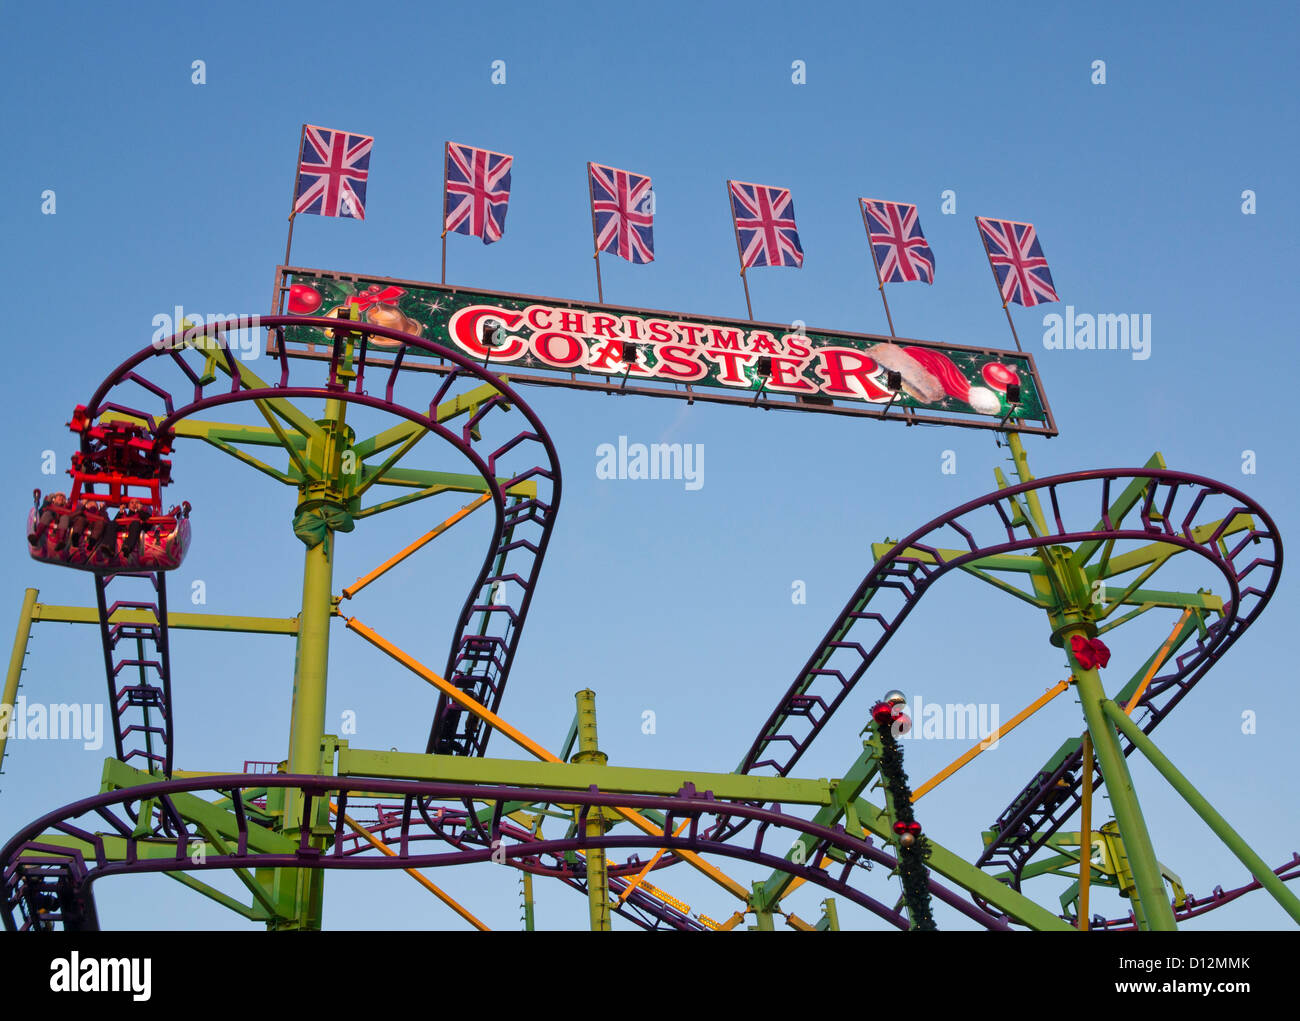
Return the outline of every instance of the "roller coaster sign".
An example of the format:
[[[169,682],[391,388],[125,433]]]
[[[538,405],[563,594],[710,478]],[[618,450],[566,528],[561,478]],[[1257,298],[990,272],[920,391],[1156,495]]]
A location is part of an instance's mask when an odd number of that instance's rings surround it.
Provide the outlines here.
[[[277,276],[277,300],[291,314],[336,317],[351,305],[362,320],[442,343],[508,376],[514,382],[848,415],[1057,434],[1032,356],[1026,353],[759,322],[691,315],[281,266]],[[285,355],[330,359],[334,342],[321,329],[294,326],[283,333]],[[445,372],[445,367],[422,350],[411,348],[403,355],[402,368]],[[401,348],[401,342],[372,336],[367,360],[374,360],[376,347]],[[279,355],[277,337],[268,339],[268,353]]]

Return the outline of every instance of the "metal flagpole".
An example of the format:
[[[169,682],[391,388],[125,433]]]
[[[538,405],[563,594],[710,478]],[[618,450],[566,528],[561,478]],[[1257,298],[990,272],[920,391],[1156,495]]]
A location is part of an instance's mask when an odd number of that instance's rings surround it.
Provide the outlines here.
[[[878,287],[886,315],[891,337],[896,337],[896,333],[892,322],[892,318],[883,286],[878,261],[874,251],[866,208],[866,201],[860,198],[859,202],[864,224],[868,237],[868,245],[876,275]]]
[[[991,255],[986,238],[983,231],[979,226],[980,216],[975,216],[977,229],[986,252],[986,254],[999,296],[1002,296],[1002,288],[991,260]],[[1018,351],[1023,352],[1014,323],[1010,315],[1007,300],[1003,296],[1002,306],[1008,322]]]
[[[445,285],[446,255],[447,248],[446,243],[447,230],[446,225],[447,163],[449,156],[449,142],[445,142],[443,163],[444,171],[444,184],[441,202],[442,208],[441,216],[443,220],[443,228],[441,234],[441,271],[440,282]]]
[[[291,264],[290,259],[294,222],[296,215],[296,204],[300,180],[302,155],[305,142],[305,123],[303,123],[300,134],[299,158],[295,172],[295,178],[292,190],[284,264],[287,268]],[[283,294],[279,289],[279,280],[277,280],[276,291],[273,295],[272,305],[279,312],[283,312]]]
[[[731,186],[733,182],[729,178],[726,182],[728,202],[729,207],[732,213],[733,223],[733,231],[735,235],[739,262],[741,267],[740,272],[744,288],[748,317],[752,322],[754,318],[743,257],[736,218]]]
[[[588,170],[589,200],[591,207],[594,257],[598,289],[598,302],[603,304],[603,289],[599,258],[600,251],[598,241],[596,212],[594,206],[594,188],[592,180],[592,171],[593,163],[589,160],[587,164]]]

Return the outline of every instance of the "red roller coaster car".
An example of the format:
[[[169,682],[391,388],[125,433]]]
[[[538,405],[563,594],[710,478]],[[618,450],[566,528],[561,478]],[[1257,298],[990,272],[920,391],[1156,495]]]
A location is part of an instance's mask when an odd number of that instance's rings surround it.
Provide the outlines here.
[[[172,570],[182,563],[190,542],[189,502],[162,511],[161,488],[170,483],[171,462],[163,456],[171,451],[169,442],[151,436],[143,426],[123,421],[90,421],[83,406],[76,407],[69,429],[81,435],[81,449],[73,455],[69,473],[74,480],[70,493],[51,493],[42,501],[41,490],[34,490],[34,507],[28,514],[27,537],[32,557],[43,562],[101,573]]]

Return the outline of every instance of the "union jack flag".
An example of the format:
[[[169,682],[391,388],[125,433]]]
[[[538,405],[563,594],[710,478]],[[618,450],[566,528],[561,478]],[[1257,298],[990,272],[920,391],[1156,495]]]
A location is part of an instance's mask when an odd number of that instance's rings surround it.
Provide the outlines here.
[[[869,238],[882,283],[920,281],[932,285],[934,278],[935,258],[923,234],[915,205],[862,198],[860,201]]]
[[[446,146],[446,183],[444,232],[453,232],[480,237],[485,245],[500,240],[503,234],[511,183],[512,156],[449,142]]]
[[[598,164],[588,163],[597,250],[612,253],[637,265],[654,261],[653,230],[653,200],[650,178]]]
[[[365,195],[373,137],[304,125],[297,186],[293,212],[364,219]]]
[[[802,265],[804,256],[798,236],[790,191],[786,189],[729,180],[728,184],[741,258],[742,267]]]
[[[994,270],[1004,302],[1010,301],[1028,307],[1042,303],[1059,301],[1048,265],[1032,224],[976,217],[990,262]]]

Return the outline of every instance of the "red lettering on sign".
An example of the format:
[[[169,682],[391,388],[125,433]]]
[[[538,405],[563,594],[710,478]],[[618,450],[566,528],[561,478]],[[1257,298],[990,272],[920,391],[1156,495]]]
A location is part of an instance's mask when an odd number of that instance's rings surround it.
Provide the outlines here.
[[[588,369],[598,372],[623,372],[622,360],[623,346],[621,341],[607,341],[593,345],[594,350],[587,364]]]
[[[619,336],[615,329],[618,321],[615,317],[601,314],[593,314],[589,316],[590,327],[587,332],[594,337],[601,337],[611,339],[615,339]]]
[[[660,320],[649,320],[646,324],[650,332],[649,339],[657,343],[667,343],[675,340],[676,336],[670,323]]]
[[[782,339],[786,346],[788,354],[795,357],[806,358],[810,357],[811,353],[811,349],[803,342],[805,338],[798,334],[787,334]]]
[[[703,378],[706,374],[706,368],[698,361],[698,352],[682,345],[669,344],[656,348],[657,363],[654,367],[654,375],[688,381]]]
[[[706,332],[706,327],[685,323],[676,324],[678,330],[683,336],[683,338],[688,344],[695,345],[699,343],[699,336]]]
[[[581,312],[565,309],[561,310],[552,310],[559,313],[559,321],[555,328],[562,331],[580,334],[586,332],[584,328],[584,316]]]
[[[525,313],[529,326],[536,331],[543,331],[553,328],[549,318],[554,310],[547,306],[534,305],[527,308]]]
[[[749,380],[742,372],[738,363],[743,359],[747,362],[756,357],[747,352],[724,350],[716,348],[710,348],[704,353],[722,367],[719,376],[719,381],[725,384],[734,385],[749,386]]]
[[[517,337],[507,336],[503,345],[488,349],[481,342],[482,330],[485,322],[496,322],[510,329],[517,327],[524,318],[522,314],[489,306],[474,305],[457,311],[449,321],[449,332],[454,341],[464,350],[476,358],[487,358],[490,352],[492,359],[498,361],[511,361],[523,354],[526,348],[524,342]]]
[[[733,350],[739,350],[742,337],[740,329],[730,328],[711,327],[708,331],[716,348],[723,348]]]
[[[816,366],[816,371],[825,381],[821,389],[827,395],[873,400],[888,400],[892,395],[874,383],[869,377],[879,371],[875,360],[857,351],[834,348],[822,348],[817,353],[822,363]]]
[[[586,346],[579,340],[570,334],[556,331],[548,331],[532,336],[533,350],[540,359],[550,365],[567,368],[577,367],[582,364],[586,356]]]
[[[757,354],[779,355],[783,353],[772,335],[763,331],[755,331],[751,336],[751,351]]]
[[[803,360],[780,356],[772,356],[771,375],[767,383],[768,389],[792,392],[815,392],[818,388],[802,376],[799,371]]]

